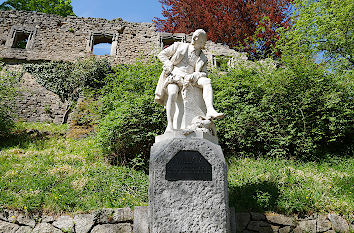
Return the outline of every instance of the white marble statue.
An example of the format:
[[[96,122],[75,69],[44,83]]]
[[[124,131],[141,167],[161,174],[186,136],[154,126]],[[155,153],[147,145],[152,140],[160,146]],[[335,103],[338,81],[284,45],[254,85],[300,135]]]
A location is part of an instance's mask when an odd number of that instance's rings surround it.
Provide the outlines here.
[[[225,115],[216,111],[213,106],[213,93],[211,84],[211,80],[207,76],[207,59],[202,50],[206,43],[207,39],[206,32],[201,29],[197,29],[193,34],[191,43],[176,42],[159,53],[158,58],[163,62],[163,71],[159,79],[155,94],[155,101],[160,104],[164,105],[166,108],[168,122],[166,132],[177,130],[189,130],[197,127],[193,124],[202,120],[210,121],[221,118]]]

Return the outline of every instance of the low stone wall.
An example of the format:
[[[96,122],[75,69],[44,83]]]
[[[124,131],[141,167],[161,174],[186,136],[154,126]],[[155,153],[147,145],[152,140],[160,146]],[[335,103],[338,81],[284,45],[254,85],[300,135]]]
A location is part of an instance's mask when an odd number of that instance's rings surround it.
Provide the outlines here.
[[[29,215],[23,212],[7,210],[0,212],[0,232],[7,233],[61,233],[65,232],[78,233],[105,233],[109,232],[130,233],[148,233],[148,207],[135,207],[133,212],[130,208],[118,208],[112,209],[108,208],[95,211],[91,213],[85,214],[54,216],[35,214]],[[287,233],[292,232],[296,233],[305,232],[310,232],[317,233],[324,232],[328,233],[343,232],[353,232],[353,225],[350,227],[346,220],[340,216],[335,214],[330,214],[326,215],[320,214],[313,214],[309,216],[288,216],[272,213],[235,213],[233,208],[231,208],[231,225],[232,233],[239,232],[250,233],[254,232],[267,233]]]
[[[279,214],[273,213],[258,213],[253,212],[249,213],[235,213],[235,223],[237,227],[237,232],[242,232],[246,233],[255,232],[270,233],[274,232],[285,233],[295,232],[293,233],[310,232],[317,233],[324,232],[328,233],[343,232],[350,232],[350,227],[346,220],[340,216],[335,214],[331,214],[325,215],[316,213],[308,216],[291,216],[291,217]],[[354,229],[352,225],[352,232]]]
[[[0,232],[13,233],[60,233],[64,232],[81,233],[94,233],[117,232],[127,233],[133,231],[133,211],[129,208],[119,208],[117,209],[104,209],[95,211],[89,214],[79,214],[71,216],[69,215],[56,216],[42,215],[37,214],[29,215],[16,211],[5,211],[0,214]]]

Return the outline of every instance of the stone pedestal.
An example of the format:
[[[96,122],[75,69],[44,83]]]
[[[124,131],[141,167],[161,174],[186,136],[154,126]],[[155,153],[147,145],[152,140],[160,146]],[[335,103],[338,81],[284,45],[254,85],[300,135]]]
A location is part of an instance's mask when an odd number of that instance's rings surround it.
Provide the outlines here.
[[[155,143],[151,149],[149,180],[149,223],[150,233],[186,233],[190,232],[197,233],[226,233],[230,231],[226,163],[220,146],[205,139],[204,138],[175,138],[163,140]]]

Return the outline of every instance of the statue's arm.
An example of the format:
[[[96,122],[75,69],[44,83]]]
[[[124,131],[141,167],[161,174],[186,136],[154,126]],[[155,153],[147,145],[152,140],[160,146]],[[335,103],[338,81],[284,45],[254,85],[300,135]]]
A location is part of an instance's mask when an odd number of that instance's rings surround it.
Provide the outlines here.
[[[170,58],[176,53],[178,45],[179,44],[175,43],[174,44],[168,47],[161,51],[158,55],[159,60],[163,63],[164,68],[165,72],[170,73],[173,69],[173,64]]]

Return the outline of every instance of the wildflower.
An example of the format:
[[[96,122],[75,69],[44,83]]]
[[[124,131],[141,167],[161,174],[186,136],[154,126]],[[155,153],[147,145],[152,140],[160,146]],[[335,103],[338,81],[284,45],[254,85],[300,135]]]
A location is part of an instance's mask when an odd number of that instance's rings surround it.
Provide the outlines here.
[[[12,175],[16,174],[14,173],[16,172],[12,171]]]
[[[30,189],[30,191],[33,191],[33,189]]]
[[[15,218],[15,216],[11,216],[11,218]]]
[[[122,198],[122,200],[125,200],[125,198]]]
[[[28,209],[26,208],[28,207],[24,206],[24,210]]]
[[[306,199],[309,199],[308,195],[307,197],[306,195]]]

